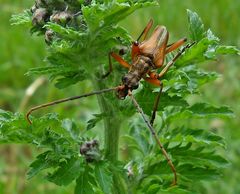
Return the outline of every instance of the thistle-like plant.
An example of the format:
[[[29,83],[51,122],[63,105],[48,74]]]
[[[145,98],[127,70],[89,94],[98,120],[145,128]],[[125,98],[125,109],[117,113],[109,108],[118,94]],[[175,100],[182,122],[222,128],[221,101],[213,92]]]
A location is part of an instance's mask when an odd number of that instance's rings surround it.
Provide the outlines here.
[[[226,145],[223,138],[214,133],[209,129],[198,128],[197,119],[209,119],[217,117],[233,117],[232,111],[226,106],[215,106],[205,102],[198,102],[190,97],[201,94],[200,87],[218,78],[218,74],[214,72],[206,72],[200,68],[200,62],[214,60],[221,54],[238,54],[239,50],[234,47],[220,45],[220,41],[210,29],[206,30],[199,16],[194,12],[187,10],[189,25],[189,40],[197,42],[194,46],[185,52],[163,78],[164,89],[158,109],[155,127],[159,136],[170,156],[175,166],[179,180],[177,186],[171,187],[172,173],[167,164],[166,160],[153,140],[149,131],[129,99],[122,101],[116,98],[114,94],[110,93],[97,96],[101,114],[93,114],[93,119],[85,120],[86,129],[80,130],[78,125],[73,118],[64,118],[52,112],[41,117],[31,117],[32,125],[27,122],[23,113],[13,113],[0,110],[0,143],[18,143],[31,144],[42,149],[42,153],[37,156],[31,164],[28,173],[28,179],[43,171],[47,173],[45,178],[58,185],[67,185],[74,181],[76,181],[75,194],[96,193],[117,193],[121,194],[130,193],[195,193],[202,180],[214,180],[221,175],[221,169],[229,165],[224,155],[220,155],[219,150],[224,149]],[[140,8],[158,5],[157,1],[137,1],[133,0],[101,1],[64,1],[38,0],[33,7],[22,14],[13,16],[12,20],[13,24],[25,24],[30,27],[32,32],[39,35],[43,35],[48,46],[47,66],[30,69],[27,75],[47,75],[51,80],[55,80],[56,87],[67,91],[67,87],[85,80],[91,83],[94,90],[113,87],[118,85],[124,70],[114,64],[114,71],[109,77],[102,79],[101,75],[108,71],[108,53],[113,50],[117,51],[120,48],[128,48],[134,38],[131,38],[127,30],[118,25],[119,21]],[[142,82],[140,87],[135,93],[136,98],[146,115],[150,117],[155,97],[159,89]],[[104,138],[96,137],[91,132],[93,127],[98,126],[103,119],[104,129],[98,128]],[[124,149],[124,157],[119,158],[119,148]],[[123,56],[128,60],[129,52]],[[81,112],[81,99],[78,106]]]

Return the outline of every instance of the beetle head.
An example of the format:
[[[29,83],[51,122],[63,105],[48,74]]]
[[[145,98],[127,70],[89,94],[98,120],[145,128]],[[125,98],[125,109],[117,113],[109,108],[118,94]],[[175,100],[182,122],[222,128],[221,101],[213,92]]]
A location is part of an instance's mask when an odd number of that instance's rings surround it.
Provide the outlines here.
[[[124,100],[122,99],[126,99],[124,98],[128,95],[128,91],[129,89],[126,85],[122,85],[118,87],[116,94],[118,98]]]

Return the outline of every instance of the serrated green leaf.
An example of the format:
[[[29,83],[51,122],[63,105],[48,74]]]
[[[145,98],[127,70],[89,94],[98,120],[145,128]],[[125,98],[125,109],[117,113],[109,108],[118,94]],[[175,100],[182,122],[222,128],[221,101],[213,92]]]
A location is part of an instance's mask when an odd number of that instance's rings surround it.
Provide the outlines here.
[[[178,167],[178,171],[179,173],[190,181],[208,180],[216,180],[219,176],[220,175],[218,171],[219,170],[213,169],[197,167],[192,166],[194,165],[189,164],[185,164]]]
[[[179,147],[177,146],[176,148],[172,148],[170,151],[174,156],[174,158],[183,163],[188,164],[186,163],[191,164],[195,166],[202,167],[209,167],[214,169],[218,169],[227,167],[229,164],[229,162],[225,159],[218,155],[213,152],[207,152],[203,150],[204,148],[205,147],[200,147],[196,149],[184,149],[184,147]]]
[[[112,174],[109,169],[108,165],[103,161],[103,162],[98,162],[95,166],[95,170],[94,168],[96,179],[98,182],[104,193],[111,193],[112,191],[112,182],[113,184]]]
[[[36,159],[30,164],[30,168],[27,173],[27,178],[30,179],[34,176],[36,175],[43,170],[47,169],[48,168],[56,167],[58,165],[58,161],[53,159],[52,154],[54,154],[50,151],[47,151],[43,153],[38,155]]]
[[[198,194],[192,191],[187,190],[182,188],[174,187],[176,188],[172,187],[174,188],[165,189],[161,189],[158,194]]]
[[[92,187],[93,182],[92,180],[93,178],[91,174],[90,175],[91,170],[89,166],[85,166],[84,170],[83,170],[78,178],[77,177],[75,191],[74,193],[77,194],[81,194],[94,193],[93,186]]]
[[[105,115],[106,114],[101,113],[103,114],[93,114],[94,118],[89,120],[88,119],[87,126],[87,130],[89,130],[95,127],[96,124],[102,120]]]
[[[198,129],[193,129],[182,127],[183,128],[178,128],[171,130],[171,134],[168,134],[167,132],[166,136],[170,136],[171,143],[177,144],[181,144],[196,143],[201,146],[203,145],[210,146],[220,146],[225,148],[226,144],[226,143],[222,137],[208,130]]]
[[[224,116],[231,117],[233,116],[233,112],[227,107],[226,106],[218,107],[213,106],[209,104],[203,103],[197,103],[193,105],[188,109],[195,114],[199,115],[201,117],[207,114],[210,116]]]
[[[48,128],[49,130],[57,134],[62,134],[66,136],[69,136],[69,133],[62,127],[62,123],[61,120],[56,113],[49,113],[39,118],[31,118],[32,120],[32,125],[29,126],[33,129],[34,129],[35,133],[40,133],[40,135],[43,131],[44,133],[44,129]]]
[[[71,121],[73,120],[68,119],[64,119],[62,122],[62,126],[65,130],[66,128],[66,130],[72,138],[76,141],[78,140],[79,132],[79,131],[75,123],[73,122]]]
[[[74,61],[69,62],[70,58],[69,60],[65,57],[64,57],[60,54],[53,57],[53,56],[48,58],[48,60],[54,62],[55,65],[53,65],[45,67],[39,67],[30,69],[27,73],[27,75],[49,75],[52,80],[56,78],[56,81],[55,86],[59,88],[60,89],[65,88],[71,85],[84,80],[87,78],[85,70],[81,68],[73,66],[72,63]],[[63,57],[64,59],[65,60],[60,61]],[[56,59],[58,55],[59,57],[60,58]]]
[[[67,65],[59,65],[61,64],[54,66],[56,65],[52,66],[42,67],[33,68],[28,71],[27,75],[42,75],[40,74],[46,75],[48,74],[55,77],[62,75],[72,75],[76,74],[77,71],[84,73],[84,70],[80,69],[79,70],[69,65],[68,67],[66,62],[65,64]],[[64,63],[66,60],[65,58],[65,60]],[[52,60],[54,60],[53,58]]]
[[[136,138],[128,135],[126,135],[122,136],[122,137],[125,143],[127,143],[128,150],[129,149],[134,149],[138,151],[144,155],[144,153],[142,149],[141,149],[139,145],[139,141],[136,140]]]
[[[191,10],[187,10],[189,26],[190,34],[191,38],[193,41],[197,41],[197,42],[204,38],[205,31],[204,30],[204,26],[201,19],[196,12],[192,12]]]
[[[129,2],[118,2],[114,1],[113,3],[112,1],[107,3],[101,4],[97,4],[87,7],[83,7],[82,9],[83,15],[88,26],[88,27],[93,34],[97,29],[112,25],[112,24],[120,21],[138,9],[144,7],[156,5],[158,4],[157,1],[147,2],[131,3],[131,6]]]
[[[209,41],[213,41],[213,43],[218,44],[219,44],[220,39],[209,29],[208,29],[206,33],[206,37]]]
[[[160,185],[158,184],[151,184],[148,188],[146,192],[149,194],[156,194],[159,189],[160,189]]]
[[[83,159],[81,158],[71,158],[70,160],[64,161],[60,163],[58,169],[46,177],[49,181],[53,182],[58,185],[65,185],[65,186],[69,184],[78,177],[79,177],[80,172],[83,170],[81,164],[82,162],[83,164]]]
[[[166,91],[169,95],[174,96],[179,96],[184,97],[190,94],[198,94],[199,92],[199,87],[214,80],[218,78],[219,76],[217,73],[213,72],[207,72],[200,69],[197,66],[193,65],[189,65],[187,66],[181,67],[177,69],[176,68],[169,71],[164,80],[162,80],[164,87],[164,91]]]
[[[210,45],[214,45],[215,44],[217,40],[211,39],[209,39],[206,37],[202,39],[197,43],[189,49],[187,49],[183,55],[176,61],[175,66],[185,66],[196,63],[201,63],[199,62],[205,61],[208,59],[206,55],[204,54],[207,52]]]
[[[130,140],[130,146],[133,146],[133,148],[141,150],[141,152],[145,155],[149,153],[152,147],[153,141],[151,141],[151,135],[149,131],[149,130],[145,124],[146,123],[141,122],[139,122],[143,120],[137,119],[136,120],[132,120],[130,124],[130,134],[135,140],[134,142],[133,138],[131,142],[130,138],[131,139],[129,136],[128,140]]]
[[[62,78],[58,78],[56,81],[55,86],[60,89],[66,88],[67,87],[71,85],[73,85],[77,83],[86,79],[87,77],[84,71],[77,73],[72,76],[66,76]]]
[[[224,54],[222,55],[229,54],[236,54],[240,55],[240,50],[235,46],[218,46],[216,50],[216,53],[219,54]]]
[[[10,112],[1,110],[3,111],[0,112],[0,143],[31,143],[33,140],[35,136],[34,134],[30,133],[31,132],[31,128],[29,124],[26,120],[24,116],[22,114],[16,113],[14,114]]]
[[[31,19],[31,15],[32,15],[30,11],[31,10],[25,10],[24,12],[19,14],[13,15],[12,16],[10,20],[11,24],[14,25],[24,25],[31,26],[32,21]]]
[[[156,96],[158,95],[158,92],[153,92],[149,86],[145,87],[145,85],[143,89],[138,91],[135,95],[135,97],[140,106],[143,110],[145,114],[150,115],[151,115],[153,108]],[[157,110],[160,111],[162,111],[165,107],[169,106],[173,106],[186,107],[188,104],[184,99],[178,96],[169,96],[167,93],[163,92],[160,97],[160,100],[159,105]],[[156,90],[159,91],[159,90],[160,89]]]
[[[234,115],[232,111],[227,107],[225,106],[219,107],[213,106],[209,104],[203,103],[197,103],[193,105],[182,110],[169,115],[167,119],[168,122],[172,122],[175,120],[184,120],[190,118],[213,118],[217,117],[220,118],[224,118],[233,117]]]
[[[74,137],[71,131],[69,130],[70,128],[63,124],[66,120],[62,120],[55,114],[47,114],[42,117],[38,118],[29,117],[33,122],[31,126],[27,121],[24,115],[17,113],[14,114],[10,112],[2,112],[0,115],[0,143],[14,143],[31,144],[36,145],[40,147],[57,148],[61,144],[61,150],[67,149],[71,145],[76,144]],[[68,152],[70,154],[73,150]],[[74,127],[74,124],[71,125]],[[77,129],[72,129],[75,130]]]
[[[116,26],[112,27],[108,26],[102,29],[101,30],[98,35],[99,38],[96,39],[95,44],[100,45],[104,43],[105,45],[106,41],[108,41],[113,38],[116,39],[118,37],[122,37],[120,38],[129,43],[128,44],[128,45],[131,44],[131,40],[132,40],[131,36],[128,34],[127,30],[119,26]]]
[[[161,178],[172,180],[171,179],[172,172],[166,160],[163,161],[163,156],[159,154],[160,155],[151,156],[156,158],[150,160],[149,164],[145,166],[144,173],[144,174],[153,175],[157,175],[157,176],[161,175]],[[160,178],[159,176],[158,178]],[[161,181],[163,181],[162,179]]]
[[[78,173],[77,169],[80,168],[80,160],[75,158],[76,152],[75,147],[77,143],[76,136],[74,140],[73,132],[74,124],[70,124],[66,125],[66,120],[62,121],[54,114],[49,114],[45,116],[38,119],[33,118],[33,125],[31,125],[27,122],[25,117],[21,114],[13,114],[9,112],[1,111],[0,116],[0,143],[19,143],[32,144],[36,146],[41,147],[47,148],[49,150],[39,155],[35,161],[30,165],[30,169],[28,172],[28,178],[31,178],[42,171],[49,168],[58,167],[58,168],[55,172],[48,176],[49,180],[59,185],[64,185],[69,183],[75,177],[74,173]],[[69,158],[74,158],[74,160],[69,160]],[[62,159],[66,162],[61,162]],[[79,177],[79,174],[75,175]]]
[[[86,33],[82,32],[80,32],[72,28],[70,28],[64,27],[58,24],[49,22],[49,23],[44,26],[45,28],[53,30],[55,32],[63,38],[67,39],[80,41],[81,41],[83,45],[84,44],[83,42],[87,40],[87,38]]]

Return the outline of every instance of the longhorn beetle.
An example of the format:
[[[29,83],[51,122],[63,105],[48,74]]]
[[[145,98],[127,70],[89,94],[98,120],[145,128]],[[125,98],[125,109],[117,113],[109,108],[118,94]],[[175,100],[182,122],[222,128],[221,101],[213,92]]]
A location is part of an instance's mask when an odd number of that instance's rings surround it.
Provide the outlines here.
[[[153,125],[156,113],[163,87],[163,85],[159,79],[163,76],[179,57],[183,54],[185,50],[191,47],[195,43],[188,44],[174,56],[174,58],[166,64],[159,74],[155,70],[163,66],[165,58],[165,55],[183,45],[187,40],[185,37],[172,44],[168,45],[169,34],[165,26],[157,26],[149,39],[146,39],[149,31],[152,28],[153,20],[151,19],[140,35],[137,40],[132,43],[132,49],[131,53],[132,63],[130,64],[124,60],[121,56],[113,52],[109,52],[109,70],[103,77],[107,77],[112,71],[112,64],[111,57],[117,61],[124,67],[129,69],[128,73],[122,77],[122,85],[112,88],[105,89],[73,97],[63,99],[44,104],[31,108],[26,115],[27,119],[31,124],[31,121],[29,117],[32,112],[39,109],[68,101],[77,99],[93,95],[104,93],[116,90],[118,99],[125,99],[126,96],[128,96],[132,99],[133,103],[137,110],[141,115],[144,121],[148,127],[167,161],[174,175],[172,185],[177,185],[177,175],[176,170],[172,162],[154,130]],[[156,86],[160,87],[159,93],[156,97],[154,104],[151,120],[149,121],[133,95],[132,96],[132,91],[138,88],[139,82],[142,78],[146,81]],[[143,36],[143,41],[139,43],[139,41]]]

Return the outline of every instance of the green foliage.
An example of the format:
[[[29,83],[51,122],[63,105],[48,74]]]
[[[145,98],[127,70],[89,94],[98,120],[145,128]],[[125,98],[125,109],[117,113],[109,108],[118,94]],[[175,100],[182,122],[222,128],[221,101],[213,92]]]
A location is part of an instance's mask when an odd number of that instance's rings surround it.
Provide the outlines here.
[[[84,7],[82,11],[83,11],[83,15],[86,20],[86,22],[90,31],[90,32],[94,33],[100,29],[100,28],[104,28],[113,24],[116,24],[116,21],[120,21],[132,13],[136,10],[140,8],[145,7],[152,5],[157,5],[157,1],[148,1],[150,2],[145,1],[139,2],[140,1],[135,2],[130,0],[125,0],[127,1],[107,1],[106,3],[102,4],[98,4],[98,3],[90,7]]]
[[[90,6],[84,6],[82,9],[83,14],[80,18],[86,23],[88,30],[83,26],[79,28],[75,29],[71,27],[64,27],[58,24],[49,22],[43,27],[51,30],[59,36],[54,41],[50,49],[50,54],[47,58],[47,60],[50,64],[50,66],[46,68],[34,68],[28,72],[29,75],[36,74],[48,74],[53,79],[59,78],[56,84],[57,88],[63,88],[74,84],[87,78],[83,72],[87,72],[88,78],[94,71],[99,70],[99,67],[90,64],[92,57],[99,64],[106,62],[105,57],[111,49],[117,45],[121,45],[123,40],[126,44],[130,44],[131,39],[127,31],[119,26],[116,26],[116,21],[118,22],[136,10],[143,7],[152,6],[157,4],[155,1],[145,2],[121,1],[117,2],[107,1],[104,3],[94,3]],[[122,37],[120,41],[118,37]]]
[[[187,10],[188,15],[188,19],[189,25],[190,36],[193,41],[197,41],[197,42],[204,38],[204,33],[205,33],[204,29],[204,25],[201,20],[201,19],[196,12],[192,12],[191,10]]]
[[[182,109],[178,109],[178,112],[171,111],[171,112],[168,116],[167,121],[170,123],[175,120],[181,120],[195,118],[215,118],[217,117],[222,118],[231,117],[233,116],[233,112],[227,107],[224,106],[220,107],[215,107],[205,103],[197,103],[192,106],[188,106],[188,107]]]
[[[158,118],[156,123],[158,133],[176,168],[179,181],[176,187],[170,188],[173,175],[166,161],[143,122],[137,118],[131,123],[127,134],[123,135],[123,144],[127,145],[129,156],[118,164],[105,154],[100,160],[89,163],[85,160],[84,155],[79,154],[80,145],[85,141],[81,136],[85,138],[94,138],[91,134],[85,132],[95,127],[102,119],[106,122],[117,117],[109,117],[113,112],[123,120],[127,121],[136,116],[133,107],[128,99],[123,102],[118,101],[112,94],[104,95],[105,100],[100,104],[102,113],[94,115],[93,119],[89,120],[86,129],[79,129],[77,125],[69,119],[62,119],[55,114],[48,114],[39,118],[32,118],[33,125],[29,125],[22,114],[0,111],[0,143],[18,143],[31,144],[45,151],[37,156],[30,166],[28,173],[29,178],[46,171],[46,179],[58,185],[67,185],[76,180],[75,193],[191,193],[198,192],[196,185],[205,180],[214,180],[221,175],[221,170],[228,165],[228,161],[220,154],[226,143],[222,137],[215,134],[209,129],[190,128],[186,126],[186,120],[195,119],[227,118],[233,116],[232,110],[224,106],[218,107],[205,102],[199,103],[189,102],[188,98],[193,94],[197,95],[201,93],[200,87],[218,78],[218,74],[213,72],[206,72],[201,69],[199,63],[210,60],[215,60],[219,54],[239,54],[239,50],[235,47],[220,45],[219,39],[209,30],[205,31],[202,21],[196,13],[188,10],[190,38],[197,43],[185,52],[163,79],[164,88],[158,109],[158,117],[162,119],[162,123]],[[29,70],[28,75],[49,75],[50,79],[57,80],[55,86],[62,89],[88,78],[93,84],[95,89],[116,86],[120,81],[119,76],[123,74],[122,70],[114,68],[114,74],[104,80],[99,78],[107,69],[107,55],[109,51],[120,46],[130,45],[131,38],[125,29],[117,25],[118,22],[139,8],[157,4],[155,1],[122,1],[95,1],[90,5],[86,5],[81,8],[82,14],[80,18],[83,22],[81,27],[75,28],[71,26],[49,22],[43,27],[57,34],[49,48],[47,60],[49,64],[47,67],[39,67]],[[136,93],[136,98],[146,115],[151,115],[154,99],[159,89],[153,88],[143,82]],[[14,16],[14,23],[18,24],[27,23],[29,16],[25,14],[18,16]],[[103,154],[107,150],[109,145],[105,144],[102,150]],[[110,139],[112,147],[119,143]],[[107,113],[103,108],[104,104],[108,109]],[[105,130],[114,130],[114,126]],[[177,120],[182,121],[180,126]],[[104,138],[114,138],[108,136]]]
[[[29,10],[25,10],[23,13],[15,15],[12,16],[11,20],[10,20],[12,25],[24,25],[31,26],[31,12]]]
[[[76,181],[75,194],[93,193],[94,193],[93,186],[90,181],[95,178],[90,174],[90,169],[91,171],[90,167],[86,166],[84,170],[80,175]]]
[[[81,171],[81,165],[82,161],[77,158],[71,158],[70,160],[66,161],[64,161],[60,162],[58,169],[52,173],[47,176],[47,179],[52,182],[53,182],[58,185],[67,185],[77,178],[79,175]]]
[[[103,119],[105,115],[103,114],[94,114],[94,116],[93,114],[94,118],[87,121],[87,125],[86,129],[89,130],[95,127],[97,123]]]
[[[102,162],[100,163],[98,163],[95,167],[95,174],[96,178],[98,181],[101,188],[104,193],[111,193],[113,181],[112,180],[112,175],[107,165],[105,164],[107,163]]]

